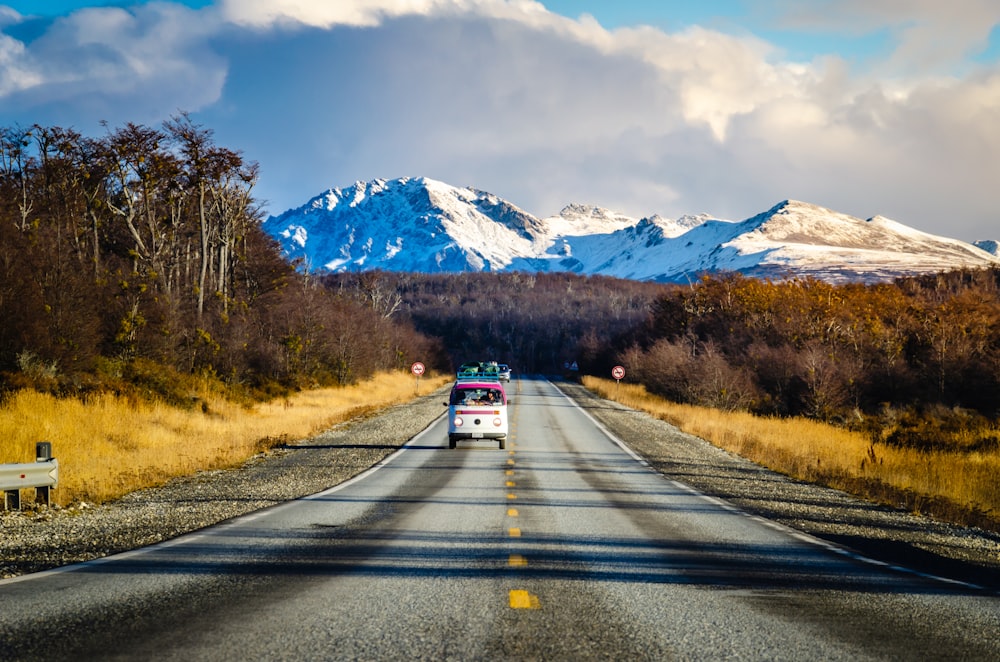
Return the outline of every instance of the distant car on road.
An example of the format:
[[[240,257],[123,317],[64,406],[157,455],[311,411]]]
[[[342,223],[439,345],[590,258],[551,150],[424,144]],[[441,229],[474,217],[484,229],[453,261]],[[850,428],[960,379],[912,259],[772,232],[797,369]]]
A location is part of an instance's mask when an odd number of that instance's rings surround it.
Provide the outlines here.
[[[500,449],[504,449],[508,432],[508,402],[506,393],[499,381],[460,380],[453,386],[447,405],[449,409],[448,436],[450,449],[456,448],[458,440],[493,439],[498,441]]]
[[[500,381],[504,381],[509,382],[511,378],[511,370],[508,364],[498,364],[498,377]]]

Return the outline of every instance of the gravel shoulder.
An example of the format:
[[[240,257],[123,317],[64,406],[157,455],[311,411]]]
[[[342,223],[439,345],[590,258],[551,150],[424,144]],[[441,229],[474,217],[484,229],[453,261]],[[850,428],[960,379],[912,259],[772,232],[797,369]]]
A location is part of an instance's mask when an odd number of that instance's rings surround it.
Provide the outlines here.
[[[204,472],[155,488],[139,491],[111,504],[0,513],[0,579],[97,558],[164,540],[251,512],[327,489],[358,474],[390,455],[444,413],[442,405],[449,386],[404,405],[394,406],[378,414],[339,425],[315,437],[288,444],[253,459],[236,469]],[[753,513],[869,557],[1000,591],[1000,535],[971,528],[958,527],[862,501],[838,491],[794,481],[717,448],[662,421],[598,397],[577,384],[562,382],[558,385],[584,409],[662,474]]]
[[[840,491],[794,480],[718,448],[699,438],[682,432],[673,425],[599,397],[577,384],[560,381],[559,387],[659,472],[708,495],[722,499],[746,511],[777,522],[863,556],[926,573],[983,587],[992,592],[1000,591],[1000,535],[974,528],[956,526],[862,500]]]
[[[450,385],[406,404],[393,406],[377,414],[345,422],[311,438],[282,445],[233,469],[201,472],[157,487],[134,492],[115,502],[98,506],[76,505],[65,509],[45,508],[34,511],[0,513],[0,579],[106,556],[149,545],[257,510],[322,491],[363,472],[393,453],[445,412],[443,405]]]

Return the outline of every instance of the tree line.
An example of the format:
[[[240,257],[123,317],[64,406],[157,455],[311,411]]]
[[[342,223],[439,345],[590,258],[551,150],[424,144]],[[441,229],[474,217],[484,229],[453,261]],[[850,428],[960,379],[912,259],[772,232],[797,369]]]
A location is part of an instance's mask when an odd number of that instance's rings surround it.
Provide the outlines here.
[[[407,321],[386,316],[358,298],[330,290],[283,258],[277,244],[261,228],[262,210],[252,194],[260,169],[239,152],[215,144],[212,132],[182,113],[157,127],[130,124],[105,130],[103,137],[87,137],[71,129],[37,126],[0,129],[0,359],[0,387],[6,390],[27,386],[69,394],[144,382],[169,391],[162,374],[211,375],[233,386],[263,392],[317,384],[346,384],[381,370],[402,367],[418,356],[432,365],[447,361],[437,343],[415,331]]]
[[[652,389],[677,400],[778,415],[806,415],[823,419],[842,419],[858,413],[876,413],[887,408],[915,406],[969,409],[992,418],[1000,411],[1000,269],[989,270],[959,271],[902,279],[888,285],[835,285],[806,278],[771,283],[734,274],[705,279],[690,287],[676,288],[658,297],[646,322],[619,342],[617,357],[633,366],[634,375]]]
[[[732,273],[705,277],[689,285],[667,285],[570,274],[485,273],[450,275],[370,273],[327,276],[327,286],[361,293],[408,318],[419,331],[441,339],[453,363],[490,358],[509,363],[520,372],[563,373],[566,363],[577,362],[581,372],[608,377],[614,364],[626,366],[628,380],[638,381],[654,392],[679,402],[778,416],[804,416],[855,426],[896,430],[888,441],[913,446],[930,445],[941,428],[984,429],[1000,415],[1000,269],[958,271],[900,279],[890,283],[836,285],[813,279],[763,280]]]
[[[609,371],[614,356],[609,346],[615,337],[629,332],[647,320],[654,299],[666,287],[661,284],[568,273],[489,273],[427,274],[374,271],[326,275],[323,281],[334,291],[356,292],[374,305],[395,311],[425,335],[440,339],[453,365],[479,360],[498,360],[523,373],[561,373],[567,364],[585,365],[593,371],[604,365]]]

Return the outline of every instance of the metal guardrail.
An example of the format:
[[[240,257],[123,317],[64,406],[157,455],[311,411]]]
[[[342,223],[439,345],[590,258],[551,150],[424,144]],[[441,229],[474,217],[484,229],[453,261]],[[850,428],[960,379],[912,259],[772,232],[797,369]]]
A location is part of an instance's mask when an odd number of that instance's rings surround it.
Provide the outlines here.
[[[36,446],[36,463],[0,464],[0,489],[4,494],[4,510],[20,509],[20,490],[24,488],[36,488],[36,502],[50,505],[50,489],[56,487],[58,483],[58,461],[51,457],[51,444],[47,442],[38,442]]]

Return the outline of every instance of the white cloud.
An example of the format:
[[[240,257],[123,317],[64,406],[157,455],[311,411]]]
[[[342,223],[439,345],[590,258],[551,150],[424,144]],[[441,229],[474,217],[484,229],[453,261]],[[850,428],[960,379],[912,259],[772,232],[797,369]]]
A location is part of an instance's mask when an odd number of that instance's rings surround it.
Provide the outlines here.
[[[0,34],[0,97],[39,84],[41,77],[33,71],[29,61],[26,57],[25,49],[23,43]]]
[[[89,8],[55,20],[30,19],[31,31],[44,27],[42,34],[23,42],[4,35],[0,53],[5,65],[0,76],[0,113],[37,113],[45,120],[78,125],[106,119],[110,121],[154,121],[180,109],[199,108],[218,100],[225,76],[225,61],[210,49],[207,42],[215,27],[204,21],[192,19],[196,12],[171,3],[154,3],[127,10],[113,7]]]
[[[547,12],[540,3],[493,0],[384,0],[320,3],[286,0],[224,0],[197,13],[167,2],[128,9],[93,9],[48,23],[0,22],[0,126],[38,121],[96,131],[98,121],[155,123],[182,109],[215,131],[219,141],[262,163],[260,192],[276,214],[328,188],[375,177],[424,176],[489,190],[536,214],[551,214],[570,202],[599,204],[637,215],[706,212],[738,220],[787,198],[798,198],[860,216],[883,214],[922,229],[972,240],[990,236],[996,221],[992,188],[999,178],[1000,71],[980,66],[964,77],[945,77],[937,66],[922,71],[903,45],[920,43],[916,25],[939,25],[955,46],[934,60],[952,59],[982,39],[966,19],[941,19],[930,2],[813,2],[811,15],[784,13],[785,21],[822,21],[826,30],[864,15],[864,30],[888,25],[901,34],[890,77],[856,73],[836,54],[804,64],[782,61],[780,49],[757,36],[727,34],[696,27],[674,34],[648,28],[606,30],[589,16],[575,21]],[[985,24],[994,14],[986,1],[966,5]],[[770,10],[787,8],[776,0]]]
[[[780,15],[781,24],[790,28],[806,27],[812,30],[864,34],[886,30],[892,35],[894,46],[892,56],[877,65],[883,73],[891,75],[911,75],[930,70],[948,70],[970,55],[976,54],[986,47],[992,32],[1000,23],[1000,4],[993,0],[869,0],[813,0],[807,3],[796,0],[770,0],[769,7]]]
[[[509,2],[504,0],[337,0],[333,2],[316,2],[312,0],[220,0],[218,4],[224,17],[236,24],[262,28],[295,24],[323,28],[338,26],[376,27],[384,20],[410,15],[439,15],[475,12],[481,15],[497,17],[520,15],[524,17],[540,16],[546,13],[540,4],[526,0]]]

